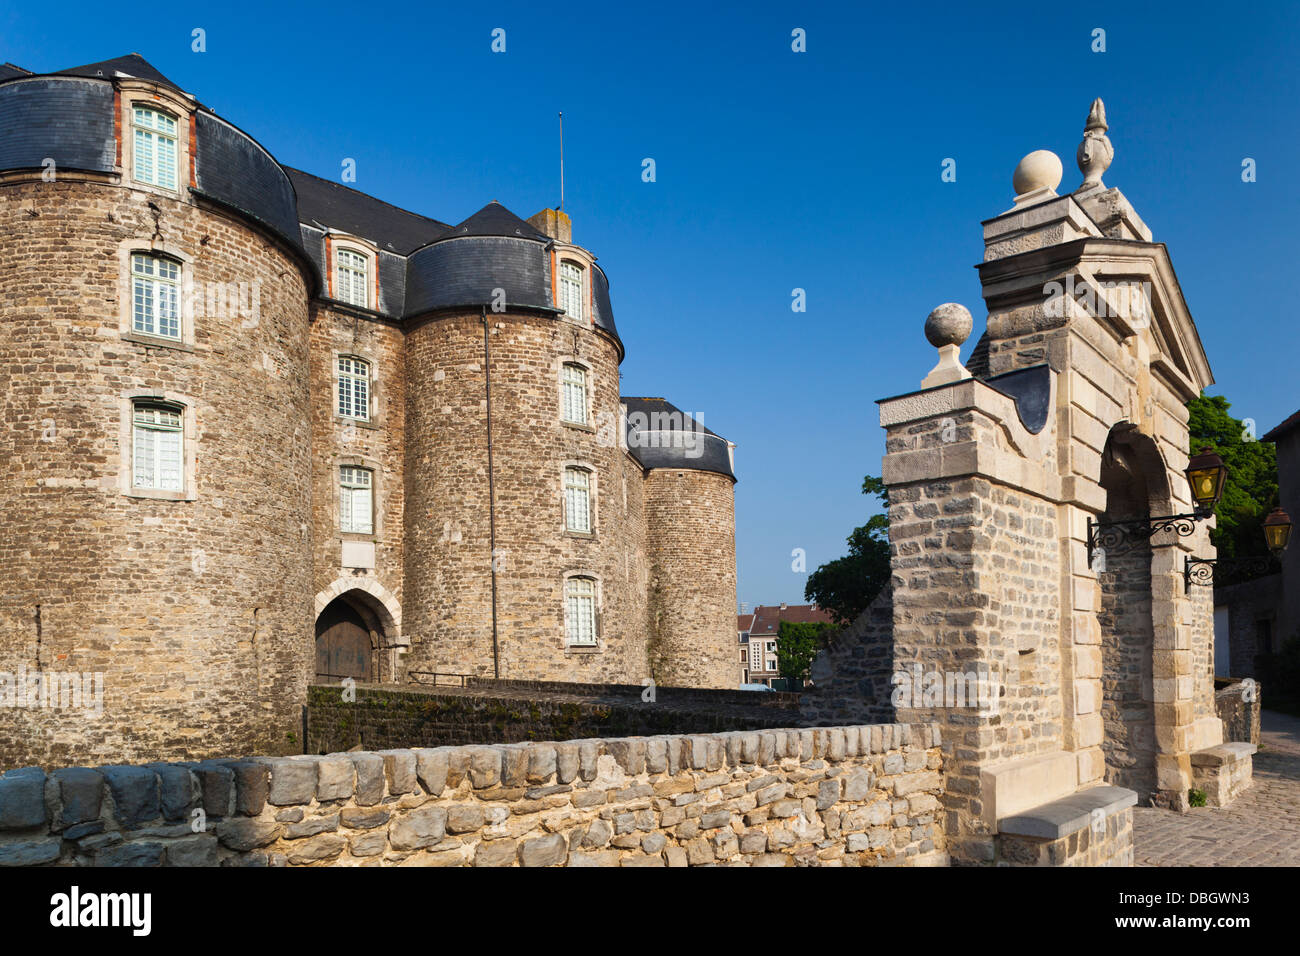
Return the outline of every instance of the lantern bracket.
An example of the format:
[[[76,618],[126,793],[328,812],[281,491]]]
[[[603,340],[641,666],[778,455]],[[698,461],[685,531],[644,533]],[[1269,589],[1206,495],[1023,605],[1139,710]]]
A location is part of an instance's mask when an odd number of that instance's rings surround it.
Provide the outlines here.
[[[1192,512],[1169,516],[1102,523],[1087,519],[1087,549],[1088,567],[1092,567],[1094,553],[1100,548],[1108,554],[1124,554],[1150,542],[1153,537],[1165,532],[1173,532],[1179,537],[1188,537],[1195,533],[1197,522],[1209,517],[1213,512],[1197,509]]]
[[[1280,563],[1274,555],[1258,555],[1253,556],[1207,559],[1185,557],[1184,579],[1185,590],[1190,591],[1191,585],[1212,586],[1225,586],[1232,583],[1237,583],[1280,570]]]

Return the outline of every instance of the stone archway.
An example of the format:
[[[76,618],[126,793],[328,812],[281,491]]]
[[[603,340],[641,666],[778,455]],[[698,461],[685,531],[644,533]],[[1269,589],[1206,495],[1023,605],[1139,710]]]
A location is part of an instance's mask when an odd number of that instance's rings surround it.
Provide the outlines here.
[[[328,642],[324,658],[317,658],[317,678],[333,684],[343,677],[378,682],[395,680],[397,651],[406,644],[401,632],[401,609],[395,597],[374,579],[363,577],[341,577],[315,596],[316,639],[318,654],[322,652],[322,637]],[[363,646],[367,647],[364,663],[361,658]]]
[[[1174,620],[1166,620],[1166,603],[1158,600],[1152,572],[1164,563],[1152,561],[1168,534],[1147,538],[1139,534],[1101,547],[1094,558],[1098,587],[1097,613],[1101,635],[1102,675],[1101,713],[1103,728],[1102,748],[1106,783],[1135,790],[1143,804],[1158,798],[1158,756],[1172,738],[1173,712],[1160,705],[1157,689],[1173,677],[1171,665],[1157,649],[1172,647]],[[1145,521],[1172,514],[1167,468],[1154,441],[1131,424],[1123,421],[1110,430],[1102,457],[1099,482],[1106,495],[1106,510],[1096,519],[1102,524]]]

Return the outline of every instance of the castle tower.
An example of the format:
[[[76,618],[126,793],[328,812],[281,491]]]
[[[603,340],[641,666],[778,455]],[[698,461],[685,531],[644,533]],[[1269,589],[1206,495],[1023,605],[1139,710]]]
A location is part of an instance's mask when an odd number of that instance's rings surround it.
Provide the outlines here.
[[[317,279],[299,243],[293,188],[279,166],[254,140],[196,103],[136,55],[43,77],[7,70],[0,85],[0,385],[6,427],[0,433],[0,556],[11,575],[0,599],[0,669],[12,675],[52,678],[65,694],[78,681],[85,697],[54,706],[15,699],[11,677],[0,717],[0,763],[130,761],[293,747],[310,667],[310,647],[300,637],[310,625],[308,362],[308,301]]]
[[[656,682],[667,686],[730,687],[735,683],[735,645],[734,446],[662,398],[626,398],[628,445],[648,472],[645,481],[646,523],[650,572],[650,660]]]
[[[623,347],[613,321],[606,278],[591,253],[569,241],[569,217],[552,209],[534,218],[553,233],[541,231],[493,202],[409,257],[406,310],[407,444],[406,613],[413,644],[405,667],[414,680],[440,673],[523,679],[635,682],[650,677],[646,659],[645,540],[641,469],[623,446],[618,384]]]

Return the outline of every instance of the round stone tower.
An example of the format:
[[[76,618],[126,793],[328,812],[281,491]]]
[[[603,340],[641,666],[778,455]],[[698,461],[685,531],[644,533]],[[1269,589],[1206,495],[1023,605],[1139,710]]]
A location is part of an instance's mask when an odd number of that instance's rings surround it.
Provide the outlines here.
[[[307,302],[317,280],[300,247],[293,190],[280,166],[254,141],[183,94],[136,56],[51,76],[18,76],[0,86],[0,349],[0,511],[4,516],[0,559],[12,574],[0,596],[0,684],[0,764],[112,762],[295,750],[311,663],[310,602]]]
[[[730,688],[736,684],[736,570],[734,536],[734,446],[661,398],[626,398],[629,445],[646,470],[645,493],[647,548],[651,576],[649,592],[650,644],[649,653],[656,682],[666,686]]]
[[[409,679],[428,680],[431,672],[520,679],[628,682],[647,678],[642,470],[623,448],[618,369],[623,349],[613,322],[605,276],[590,253],[568,241],[567,216],[549,211],[550,235],[492,203],[410,257],[407,281],[407,477],[405,613],[412,646],[405,662]]]

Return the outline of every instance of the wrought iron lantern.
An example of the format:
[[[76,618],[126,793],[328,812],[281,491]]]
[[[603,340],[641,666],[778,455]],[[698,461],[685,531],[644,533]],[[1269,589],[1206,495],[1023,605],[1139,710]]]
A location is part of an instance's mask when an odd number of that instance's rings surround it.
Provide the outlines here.
[[[1287,513],[1280,507],[1274,509],[1265,519],[1263,523],[1263,529],[1268,549],[1274,555],[1279,557],[1288,545],[1292,529],[1292,523]]]
[[[1089,566],[1092,567],[1094,552],[1099,549],[1111,553],[1124,553],[1149,541],[1162,532],[1173,532],[1184,538],[1195,533],[1197,522],[1211,516],[1223,493],[1228,470],[1221,458],[1210,446],[1203,446],[1198,454],[1190,459],[1186,473],[1195,505],[1191,513],[1104,523],[1095,522],[1089,517],[1087,524],[1087,551]]]
[[[1198,454],[1190,459],[1186,472],[1196,506],[1196,511],[1208,517],[1221,498],[1227,477],[1227,468],[1218,454],[1209,446],[1202,446]]]
[[[1278,559],[1288,544],[1292,526],[1290,518],[1282,508],[1276,508],[1264,519],[1263,528],[1265,538],[1270,554],[1230,558],[1213,559],[1185,558],[1184,579],[1186,589],[1194,584],[1206,586],[1230,584],[1278,571]]]

